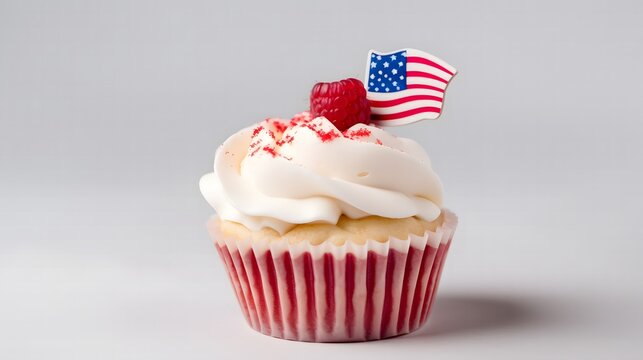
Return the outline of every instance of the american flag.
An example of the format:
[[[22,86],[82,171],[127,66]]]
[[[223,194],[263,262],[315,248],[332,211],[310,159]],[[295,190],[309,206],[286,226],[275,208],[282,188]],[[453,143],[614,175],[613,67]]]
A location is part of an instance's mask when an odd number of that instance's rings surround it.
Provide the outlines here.
[[[390,126],[407,124],[423,119],[435,119],[440,115],[446,88],[450,80],[456,74],[456,69],[437,57],[418,50],[409,48],[387,53],[382,53],[371,50],[368,56],[365,84],[367,91],[367,97],[371,106],[372,120],[380,125]]]

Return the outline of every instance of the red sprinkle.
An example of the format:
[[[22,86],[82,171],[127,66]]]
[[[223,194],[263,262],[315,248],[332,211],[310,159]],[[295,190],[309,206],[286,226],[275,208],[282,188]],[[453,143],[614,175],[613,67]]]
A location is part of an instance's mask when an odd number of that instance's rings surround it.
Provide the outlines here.
[[[282,146],[287,143],[293,143],[291,142],[295,139],[294,138],[292,135],[288,135],[284,137],[276,142],[276,143],[278,146]]]
[[[376,144],[381,145],[383,144],[381,140],[379,139],[380,138],[376,139]]]
[[[268,146],[264,146],[262,150],[268,153],[274,157],[278,156],[277,155],[277,153],[273,147]]]
[[[288,125],[280,120],[281,119],[270,119],[273,121],[271,122],[275,128],[277,132],[282,133],[288,128]]]
[[[365,128],[361,128],[357,130],[348,131],[344,132],[344,136],[353,139],[357,137],[367,137],[371,135],[371,131]]]
[[[341,136],[341,134],[334,130],[326,131],[319,129],[316,128],[316,124],[312,124],[308,123],[304,125],[302,125],[314,131],[317,135],[322,141],[323,142],[328,142],[333,140]]]
[[[290,127],[296,126],[297,125],[301,123],[306,123],[312,120],[312,117],[309,112],[301,112],[303,113],[296,114],[290,121]]]
[[[253,131],[252,137],[256,137],[261,131],[264,127],[260,125],[261,126],[256,127]]]
[[[267,131],[269,136],[274,139],[275,139],[275,135],[273,131],[264,128],[264,126],[260,125],[255,128],[254,128],[253,132],[251,136],[253,139],[258,136],[261,131],[265,129]]]
[[[275,129],[275,131],[279,133],[283,133],[288,127],[288,122],[289,121],[278,118],[266,118],[264,121],[269,124],[272,124]]]

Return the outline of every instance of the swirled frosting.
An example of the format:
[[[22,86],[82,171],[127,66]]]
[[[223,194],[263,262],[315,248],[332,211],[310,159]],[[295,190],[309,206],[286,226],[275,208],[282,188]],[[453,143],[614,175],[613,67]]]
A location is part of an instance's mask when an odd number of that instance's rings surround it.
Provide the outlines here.
[[[397,137],[373,125],[357,124],[342,133],[324,117],[313,118],[307,113],[300,113],[291,120],[268,119],[256,125],[243,129],[230,137],[217,150],[214,163],[214,172],[204,175],[200,181],[200,188],[204,197],[215,209],[221,219],[239,223],[253,231],[271,227],[282,235],[297,224],[312,223],[336,224],[341,215],[356,219],[374,215],[387,218],[403,218],[415,216],[431,222],[440,216],[443,190],[439,179],[432,169],[429,157],[419,144],[413,140]]]

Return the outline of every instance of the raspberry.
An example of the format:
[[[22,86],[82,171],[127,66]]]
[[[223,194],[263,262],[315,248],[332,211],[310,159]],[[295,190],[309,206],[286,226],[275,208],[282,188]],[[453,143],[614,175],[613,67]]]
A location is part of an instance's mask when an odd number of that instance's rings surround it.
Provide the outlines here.
[[[366,95],[366,91],[363,84],[359,79],[349,78],[344,80],[328,83],[319,82],[313,87],[310,98],[310,111],[313,118],[323,116],[333,123],[339,131],[343,131],[358,123],[368,124],[370,121],[370,107]]]

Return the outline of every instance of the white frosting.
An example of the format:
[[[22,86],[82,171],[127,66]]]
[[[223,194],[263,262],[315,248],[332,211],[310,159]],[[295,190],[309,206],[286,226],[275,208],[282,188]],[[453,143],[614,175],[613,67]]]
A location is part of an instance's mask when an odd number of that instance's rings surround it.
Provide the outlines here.
[[[357,124],[342,134],[325,118],[321,117],[311,120],[305,112],[289,125],[287,120],[269,119],[255,126],[246,128],[231,136],[217,150],[214,163],[214,172],[204,175],[200,181],[200,189],[205,198],[215,209],[221,219],[240,223],[254,231],[266,227],[274,229],[282,234],[297,224],[320,222],[336,224],[342,213],[352,219],[375,215],[390,218],[403,218],[415,216],[428,221],[435,220],[440,214],[443,192],[441,182],[432,169],[429,157],[419,144],[409,139],[396,137],[375,126]]]

